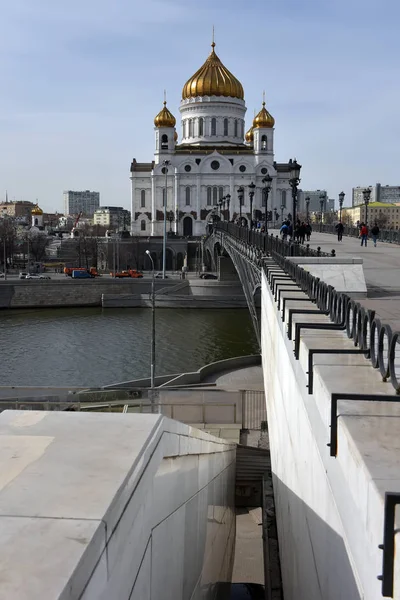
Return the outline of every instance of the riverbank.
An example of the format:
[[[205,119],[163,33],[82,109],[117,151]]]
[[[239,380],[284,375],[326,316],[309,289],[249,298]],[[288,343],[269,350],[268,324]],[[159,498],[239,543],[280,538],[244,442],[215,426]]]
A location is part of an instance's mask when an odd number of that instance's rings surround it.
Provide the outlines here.
[[[151,306],[150,296],[152,283],[151,278],[139,279],[105,279],[75,280],[66,278],[58,280],[8,280],[0,283],[0,308],[7,309],[73,307],[136,308],[146,308]],[[156,298],[156,306],[166,308],[245,308],[247,304],[239,281],[222,281],[192,278],[184,280],[169,278],[165,280],[159,279],[155,280]]]

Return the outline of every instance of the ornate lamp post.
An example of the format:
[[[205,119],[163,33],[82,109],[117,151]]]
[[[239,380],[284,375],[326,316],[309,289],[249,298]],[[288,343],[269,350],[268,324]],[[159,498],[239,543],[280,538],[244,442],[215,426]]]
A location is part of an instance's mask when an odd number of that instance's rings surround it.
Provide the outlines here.
[[[306,209],[306,221],[309,222],[309,214],[310,198],[308,195],[305,199]]]
[[[300,182],[300,175],[301,165],[297,163],[297,161],[295,158],[294,160],[290,159],[289,164],[290,174],[290,178],[289,183],[292,189],[292,210],[293,228],[295,227],[297,215],[296,216],[297,200],[297,189]]]
[[[324,208],[326,200],[326,193],[322,193],[319,195],[320,207],[320,231],[322,231],[323,217],[325,210],[324,212]]]
[[[230,205],[231,195],[228,193],[226,196],[227,207],[228,215],[228,219],[227,217],[228,223],[230,220]]]
[[[268,233],[268,199],[271,188],[272,181],[272,177],[268,174],[261,180],[264,184],[264,191],[263,189],[264,194],[265,216],[266,214],[265,223],[265,232]]]
[[[343,191],[339,194],[339,220],[341,223],[342,219],[342,210],[345,194]]]
[[[365,207],[365,225],[369,224],[368,223],[368,206],[370,201],[371,191],[371,190],[367,188],[363,190],[363,196]]]
[[[250,228],[252,228],[253,224],[253,204],[255,185],[252,181],[248,186],[249,188],[250,208]]]
[[[237,193],[238,191],[239,207],[239,211],[240,225],[242,225],[242,208],[244,193],[244,189],[242,186],[238,188]]]
[[[164,214],[163,242],[163,251],[162,274],[162,278],[165,279],[166,275],[166,244],[167,230],[166,226],[167,214],[167,184],[168,166],[171,162],[168,160],[164,160],[163,162],[164,168],[163,166],[163,171],[165,174],[165,189]]]
[[[222,213],[223,199],[221,198],[218,203],[219,209],[219,215],[221,221],[222,219]]]
[[[170,228],[169,231],[171,234],[172,230],[172,223],[174,219],[174,213],[171,209],[171,211],[168,211],[168,213],[167,217],[170,224]]]

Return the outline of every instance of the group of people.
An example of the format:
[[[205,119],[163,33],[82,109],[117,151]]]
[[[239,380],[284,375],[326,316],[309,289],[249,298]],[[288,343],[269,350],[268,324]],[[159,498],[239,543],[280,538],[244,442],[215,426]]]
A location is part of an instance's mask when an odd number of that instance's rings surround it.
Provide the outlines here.
[[[304,244],[305,241],[310,241],[312,230],[311,224],[308,222],[303,222],[297,221],[294,228],[290,220],[285,220],[282,225],[280,229],[280,233],[284,241],[288,239]]]
[[[371,232],[372,239],[375,247],[377,246],[377,242],[380,232],[379,227],[376,222],[370,231],[367,224],[363,222],[357,224],[359,231],[359,236],[361,240],[361,246],[367,247],[368,238]],[[337,233],[338,241],[342,241],[343,234],[344,228],[343,224],[340,222],[335,226]]]

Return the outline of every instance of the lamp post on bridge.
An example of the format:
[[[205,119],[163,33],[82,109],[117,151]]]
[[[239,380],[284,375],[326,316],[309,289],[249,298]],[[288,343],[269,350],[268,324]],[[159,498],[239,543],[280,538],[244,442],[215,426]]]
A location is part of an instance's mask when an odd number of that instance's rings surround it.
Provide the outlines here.
[[[306,209],[306,218],[307,224],[309,221],[309,214],[310,198],[308,195],[305,199]]]
[[[281,204],[281,226],[283,223],[283,217],[285,205],[283,204]]]
[[[239,224],[242,225],[242,208],[244,193],[244,189],[241,185],[237,190],[239,202]]]
[[[289,183],[292,189],[292,214],[293,232],[296,224],[297,196],[298,186],[300,182],[300,175],[301,165],[297,163],[296,159],[292,160],[291,158],[289,161],[290,178]]]
[[[226,196],[227,207],[228,215],[228,219],[227,217],[228,223],[230,220],[230,205],[231,195],[228,193]]]
[[[326,194],[321,193],[319,196],[320,206],[320,232],[322,232],[323,217],[324,209],[324,205],[326,198]]]
[[[365,225],[368,225],[368,207],[370,200],[371,193],[371,189],[366,188],[366,189],[363,190],[363,196],[365,207]]]
[[[342,222],[342,210],[345,194],[343,191],[339,194],[339,221]]]
[[[165,184],[164,209],[164,216],[163,239],[163,251],[162,274],[162,278],[165,279],[166,277],[166,245],[167,229],[166,225],[167,217],[167,187],[168,179],[167,181],[168,170],[168,166],[171,162],[168,160],[163,160],[163,167],[162,171],[165,175]]]
[[[268,199],[271,188],[272,181],[272,177],[268,174],[261,180],[264,184],[264,188],[263,190],[264,194],[265,216],[266,214],[265,223],[265,233],[268,234]]]
[[[253,204],[255,185],[252,181],[248,186],[249,188],[250,208],[250,229],[252,229],[253,223]]]

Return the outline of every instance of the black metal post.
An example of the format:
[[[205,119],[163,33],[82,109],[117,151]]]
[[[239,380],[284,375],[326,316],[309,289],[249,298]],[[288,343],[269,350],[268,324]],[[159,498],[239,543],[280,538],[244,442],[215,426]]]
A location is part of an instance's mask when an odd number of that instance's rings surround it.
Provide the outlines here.
[[[253,223],[253,207],[254,191],[256,186],[255,185],[252,181],[248,186],[249,188],[250,208],[250,229],[252,229]]]
[[[239,187],[238,190],[239,207],[239,211],[240,225],[242,225],[242,205],[243,201],[244,189],[243,187]]]
[[[308,195],[305,199],[306,209],[306,221],[309,222],[309,212],[310,198]]]
[[[320,232],[322,232],[323,215],[323,211],[324,199],[323,197],[320,197]]]
[[[342,222],[342,210],[344,199],[345,193],[343,192],[342,191],[339,195],[339,221]]]
[[[228,216],[228,223],[230,220],[230,201],[231,197],[230,194],[227,194],[226,197],[227,204]]]

